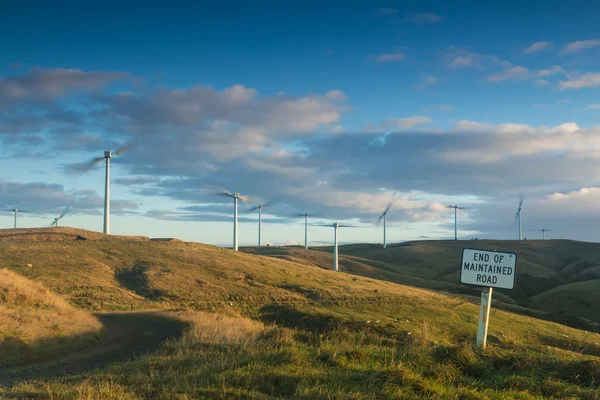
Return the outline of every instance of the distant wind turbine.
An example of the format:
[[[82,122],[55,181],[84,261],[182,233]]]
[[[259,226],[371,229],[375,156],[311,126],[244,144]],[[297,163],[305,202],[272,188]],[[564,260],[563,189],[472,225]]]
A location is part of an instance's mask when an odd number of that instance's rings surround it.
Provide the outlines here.
[[[523,238],[522,221],[522,208],[524,201],[524,197],[525,196],[521,195],[519,201],[518,209],[517,212],[515,216],[515,222],[518,218],[519,239],[520,240],[524,239]]]
[[[269,203],[261,204],[252,208],[248,211],[250,213],[255,211],[258,210],[259,214],[258,235],[258,246],[260,247],[262,246],[262,242],[261,238],[262,234],[262,209],[272,204],[272,202],[267,202]]]
[[[250,202],[251,200],[250,198],[242,196],[238,192],[234,193],[224,190],[217,192],[217,195],[231,197],[234,201],[234,216],[233,239],[233,250],[238,252],[238,200],[245,202]]]
[[[532,230],[538,232],[542,232],[542,240],[545,240],[545,233],[547,232],[551,232],[554,230],[546,229],[540,229],[536,230]]]
[[[308,249],[308,216],[314,216],[308,213],[299,213],[301,214],[296,214],[295,217],[304,217],[305,238],[305,249]]]
[[[12,209],[6,211],[9,211],[14,212],[14,229],[18,228],[17,227],[17,214],[20,212],[28,212],[30,211],[23,210],[16,208]]]
[[[457,210],[462,210],[466,209],[464,207],[460,207],[457,205],[449,205],[446,207],[451,208],[455,209],[454,210],[454,240],[458,240],[457,231]]]
[[[392,205],[391,201],[384,211],[378,219],[377,218],[376,224],[380,224],[382,220],[383,222],[383,248],[387,248],[386,237],[386,216]]]
[[[334,271],[338,273],[338,228],[345,227],[358,227],[355,225],[350,225],[335,223],[331,224],[311,224],[312,226],[325,227],[330,227],[334,228]]]
[[[64,217],[69,212],[71,208],[70,207],[66,207],[59,217],[53,219],[55,220],[51,223],[50,227],[58,227],[58,221]]]
[[[131,143],[121,147],[114,152],[108,151],[104,151],[104,157],[95,158],[86,163],[78,165],[76,169],[83,172],[88,171],[96,165],[106,159],[105,182],[104,221],[103,226],[103,232],[106,234],[110,234],[110,161],[113,156],[120,156],[128,152],[132,147]]]

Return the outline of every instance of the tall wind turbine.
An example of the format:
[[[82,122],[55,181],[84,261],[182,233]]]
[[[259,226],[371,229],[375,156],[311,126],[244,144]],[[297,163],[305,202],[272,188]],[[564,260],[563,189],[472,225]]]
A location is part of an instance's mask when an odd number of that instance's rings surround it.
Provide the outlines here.
[[[29,211],[19,209],[17,208],[13,208],[15,209],[6,210],[9,211],[14,212],[14,229],[18,228],[17,227],[17,214],[20,212],[27,212]]]
[[[324,227],[333,227],[334,229],[334,271],[338,273],[338,228],[345,227],[358,227],[355,225],[349,225],[337,223],[332,223],[334,224],[312,224],[313,226]]]
[[[542,232],[542,240],[545,240],[545,233],[547,232],[551,232],[554,230],[546,229],[537,229],[539,230],[534,230],[532,231]]]
[[[58,221],[64,217],[70,210],[70,207],[66,207],[59,217],[53,219],[55,220],[51,223],[50,227],[58,227]]]
[[[105,188],[104,211],[103,233],[110,234],[110,164],[112,157],[123,155],[131,149],[132,144],[127,144],[118,149],[114,152],[109,151],[105,151],[103,157],[94,158],[90,162],[78,165],[77,168],[82,171],[87,171],[105,159]]]
[[[255,207],[251,208],[248,212],[250,213],[254,211],[258,210],[259,214],[258,235],[258,246],[260,247],[262,246],[262,242],[261,238],[262,234],[262,209],[272,204],[272,202],[268,202],[270,203],[261,204]]]
[[[308,249],[308,216],[314,216],[308,213],[301,213],[294,216],[299,217],[304,217],[305,238],[305,249]]]
[[[383,248],[387,248],[386,237],[386,216],[388,212],[392,205],[391,201],[384,211],[378,219],[377,218],[376,224],[380,224],[383,219]]]
[[[238,192],[234,193],[224,190],[217,193],[218,195],[225,196],[233,198],[234,202],[234,216],[233,239],[233,250],[238,252],[238,200],[245,202],[250,202],[250,198],[242,196]]]
[[[466,209],[464,207],[460,207],[457,205],[450,205],[446,206],[449,208],[453,208],[454,210],[454,240],[457,240],[457,210],[462,210]]]
[[[519,239],[520,240],[522,240],[523,236],[522,232],[522,206],[524,201],[524,197],[525,196],[521,195],[519,201],[518,209],[516,214],[515,217],[515,222],[518,218]]]

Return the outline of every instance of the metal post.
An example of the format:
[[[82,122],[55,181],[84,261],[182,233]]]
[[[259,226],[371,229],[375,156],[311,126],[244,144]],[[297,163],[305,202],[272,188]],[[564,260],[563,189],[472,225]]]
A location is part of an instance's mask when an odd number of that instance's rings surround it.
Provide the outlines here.
[[[14,212],[14,229],[18,228],[17,227],[17,214],[18,210],[15,209]]]
[[[386,242],[386,214],[384,214],[383,217],[383,226],[384,230],[383,239],[383,248],[385,248],[387,247]]]
[[[258,211],[259,209],[259,220],[258,239],[258,244],[259,248],[262,244],[261,243],[262,220],[262,206],[259,206]]]
[[[105,187],[105,192],[104,215],[104,223],[103,232],[106,234],[110,234],[110,166],[111,152],[105,152],[106,164]]]
[[[308,227],[307,222],[308,214],[305,214],[305,249],[308,249],[308,242],[307,225]]]
[[[545,240],[545,231],[546,230],[542,229],[542,240]]]
[[[334,271],[337,272],[338,270],[338,226],[337,222],[334,226]]]
[[[237,230],[238,226],[238,197],[234,197],[234,219],[233,240],[233,249],[234,251],[238,251],[238,234]]]
[[[484,350],[487,342],[487,337],[489,318],[490,311],[491,307],[492,291],[492,287],[487,287],[482,290],[479,321],[478,327],[477,338],[476,344],[481,346]]]

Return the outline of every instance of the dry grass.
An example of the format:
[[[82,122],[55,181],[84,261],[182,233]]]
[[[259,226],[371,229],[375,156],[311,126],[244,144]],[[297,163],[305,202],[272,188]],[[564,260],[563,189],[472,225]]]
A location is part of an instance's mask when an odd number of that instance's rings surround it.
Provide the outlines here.
[[[252,343],[265,329],[264,325],[257,321],[248,318],[231,316],[197,311],[175,311],[165,313],[189,324],[189,328],[185,331],[183,336],[177,343],[182,347],[198,345],[238,345],[243,346]]]
[[[72,306],[59,296],[51,293],[41,284],[34,282],[6,269],[0,269],[0,349],[3,355],[1,362],[5,362],[35,358],[42,353],[46,354],[52,351],[53,346],[48,342],[59,342],[66,337],[80,336],[101,331],[101,325],[99,321],[86,312]]]

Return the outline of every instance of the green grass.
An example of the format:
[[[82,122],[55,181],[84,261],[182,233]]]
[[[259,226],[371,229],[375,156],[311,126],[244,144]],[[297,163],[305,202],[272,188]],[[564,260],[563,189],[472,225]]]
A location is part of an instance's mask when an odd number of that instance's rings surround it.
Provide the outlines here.
[[[372,259],[342,256],[342,267],[356,274],[326,270],[331,255],[323,251],[308,251],[296,248],[244,249],[270,255],[266,257],[192,243],[101,238],[97,240],[26,241],[0,241],[0,264],[41,283],[83,308],[111,310],[165,308],[181,311],[164,311],[168,317],[184,321],[190,326],[181,339],[172,340],[155,353],[105,368],[60,378],[39,379],[0,389],[0,398],[87,399],[190,399],[194,398],[267,399],[283,398],[326,399],[436,398],[441,399],[600,399],[600,334],[578,329],[521,314],[543,314],[515,305],[503,305],[516,313],[493,307],[490,319],[489,348],[484,352],[474,346],[479,309],[477,298],[444,294],[390,282],[398,277],[417,284],[433,281],[425,276],[447,276],[460,244],[444,242],[405,245],[396,256],[381,256],[373,246],[355,246],[354,250]],[[523,245],[523,259],[541,274],[547,268],[564,280],[560,270],[578,261],[565,255],[554,259],[553,242]],[[583,257],[593,258],[593,250],[574,242],[568,246],[581,246]],[[404,251],[414,265],[399,271]],[[440,288],[449,291],[459,286],[439,280]],[[425,273],[418,277],[418,259],[424,259]],[[593,292],[596,284],[585,282]]]
[[[267,321],[277,319],[279,324],[261,324],[243,317],[219,316],[187,312],[180,316],[193,325],[181,340],[170,342],[159,352],[100,371],[59,379],[18,384],[1,392],[8,398],[97,399],[193,399],[197,398],[260,399],[292,398],[307,399],[401,399],[426,398],[453,399],[600,399],[600,362],[598,358],[571,350],[541,344],[557,327],[550,323],[532,324],[516,331],[509,327],[499,329],[500,323],[513,317],[504,312],[491,316],[496,323],[489,348],[483,353],[473,346],[474,335],[465,320],[462,329],[448,331],[436,321],[454,322],[443,318],[445,311],[440,309],[426,321],[421,314],[410,322],[393,323],[390,314],[399,316],[408,311],[396,305],[378,304],[362,308],[339,306],[333,308],[312,306],[269,307],[258,312]],[[460,309],[452,313],[453,317],[470,311]],[[582,339],[587,334],[570,331]],[[366,316],[380,320],[366,323]],[[416,303],[411,311],[420,309]]]
[[[478,289],[460,285],[459,265],[463,247],[470,247],[514,252],[518,253],[517,284],[514,290],[497,290],[494,295],[497,300],[526,307],[531,307],[550,314],[549,318],[566,322],[570,319],[583,317],[600,322],[600,314],[591,310],[600,306],[600,302],[592,289],[579,292],[580,288],[593,288],[600,292],[598,281],[600,266],[600,244],[560,240],[536,241],[500,241],[478,240],[474,241],[417,241],[390,245],[384,250],[380,245],[362,244],[340,246],[340,269],[346,272],[392,282],[453,293],[477,295]],[[333,262],[331,247],[320,247],[306,251],[298,247],[260,248],[253,247],[242,249],[249,253],[308,263],[329,270]],[[576,299],[563,304],[556,302],[544,303],[537,300],[544,297],[543,292],[557,293],[557,289],[563,297]],[[578,281],[590,283],[586,285],[569,285]],[[589,310],[577,304],[592,304]]]

